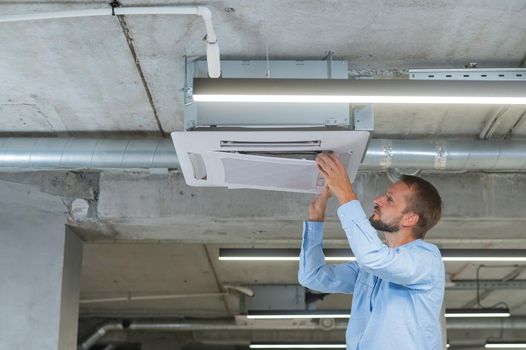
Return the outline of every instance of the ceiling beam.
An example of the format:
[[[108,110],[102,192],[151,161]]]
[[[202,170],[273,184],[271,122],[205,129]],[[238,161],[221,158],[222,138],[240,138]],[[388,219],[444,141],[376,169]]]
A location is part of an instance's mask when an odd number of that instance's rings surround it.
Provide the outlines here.
[[[249,190],[230,190],[219,188],[188,187],[180,173],[157,174],[138,172],[101,172],[99,183],[99,197],[94,210],[70,224],[89,241],[110,240],[132,241],[136,240],[151,241],[157,240],[187,243],[210,243],[234,245],[268,244],[297,247],[300,241],[301,222],[306,218],[308,204],[313,196],[305,194]],[[492,174],[466,173],[461,176],[446,174],[432,174],[423,176],[437,186],[444,200],[445,205],[442,221],[425,237],[432,242],[446,240],[450,243],[442,248],[456,248],[460,239],[471,240],[470,248],[488,248],[488,242],[499,244],[499,248],[526,249],[526,218],[524,214],[522,193],[526,193],[526,174]],[[383,173],[364,173],[357,176],[354,186],[366,212],[370,212],[374,197],[384,191],[391,183]],[[337,202],[331,201],[328,206],[325,238],[328,245],[344,247],[347,243],[336,217]],[[503,245],[505,239],[515,239],[512,246]]]

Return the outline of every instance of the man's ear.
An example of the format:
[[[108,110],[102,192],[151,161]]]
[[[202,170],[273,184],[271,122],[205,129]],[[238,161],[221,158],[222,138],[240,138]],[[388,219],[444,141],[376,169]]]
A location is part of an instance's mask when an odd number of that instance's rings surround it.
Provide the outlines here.
[[[419,220],[419,215],[415,213],[411,212],[404,214],[403,217],[402,223],[404,227],[411,227],[416,226]]]

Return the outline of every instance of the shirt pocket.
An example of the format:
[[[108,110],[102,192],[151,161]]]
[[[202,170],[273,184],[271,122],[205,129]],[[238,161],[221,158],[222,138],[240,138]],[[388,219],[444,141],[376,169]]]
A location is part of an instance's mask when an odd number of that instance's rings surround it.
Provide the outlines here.
[[[365,316],[370,314],[370,302],[372,295],[374,285],[373,280],[366,275],[360,275],[357,279],[353,296],[353,307],[361,316]]]
[[[359,287],[365,291],[370,291],[373,289],[374,285],[374,279],[369,275],[364,274],[360,274],[358,277],[356,282]]]

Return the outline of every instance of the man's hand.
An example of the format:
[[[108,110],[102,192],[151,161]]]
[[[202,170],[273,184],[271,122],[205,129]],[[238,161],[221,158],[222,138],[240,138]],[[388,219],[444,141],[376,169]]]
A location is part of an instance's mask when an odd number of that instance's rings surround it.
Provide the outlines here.
[[[335,154],[321,153],[316,157],[316,164],[321,175],[324,177],[326,185],[336,197],[341,205],[357,198],[353,191],[351,183],[347,173],[347,169],[343,165],[340,160]]]
[[[324,221],[325,217],[326,206],[330,195],[329,188],[325,187],[322,192],[311,201],[309,205],[309,216],[308,221],[320,221],[320,222]]]

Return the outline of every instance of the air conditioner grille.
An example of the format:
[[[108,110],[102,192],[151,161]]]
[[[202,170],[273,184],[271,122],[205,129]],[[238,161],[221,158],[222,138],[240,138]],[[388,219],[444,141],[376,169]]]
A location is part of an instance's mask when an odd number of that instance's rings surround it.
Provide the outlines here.
[[[263,128],[264,130],[245,129],[241,130],[214,130],[176,131],[171,134],[181,169],[187,184],[191,186],[208,187],[225,187],[231,189],[243,188],[308,193],[319,193],[325,185],[314,162],[319,152],[332,152],[339,156],[352,181],[355,177],[371,133],[364,131],[323,129],[324,130],[284,129]]]

